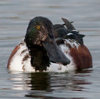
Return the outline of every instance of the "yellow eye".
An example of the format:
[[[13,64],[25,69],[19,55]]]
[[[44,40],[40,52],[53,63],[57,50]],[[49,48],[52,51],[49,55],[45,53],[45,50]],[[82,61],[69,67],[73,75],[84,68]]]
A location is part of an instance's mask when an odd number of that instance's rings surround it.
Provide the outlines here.
[[[37,29],[40,29],[40,26],[38,24]]]

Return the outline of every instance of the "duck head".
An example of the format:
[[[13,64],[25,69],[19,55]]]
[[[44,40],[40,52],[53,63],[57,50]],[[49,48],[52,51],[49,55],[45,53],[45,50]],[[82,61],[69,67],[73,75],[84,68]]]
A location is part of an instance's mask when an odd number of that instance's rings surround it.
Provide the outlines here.
[[[65,65],[70,63],[70,61],[63,53],[56,44],[55,41],[53,34],[53,27],[52,22],[48,19],[44,17],[39,17],[41,16],[37,17],[36,17],[32,19],[29,23],[29,25],[27,29],[27,32],[25,36],[25,41],[28,48],[32,55],[33,55],[34,58],[34,55],[32,53],[34,53],[33,51],[39,50],[42,50],[41,54],[42,53],[43,53],[47,56],[45,57],[48,57],[49,62],[60,63]],[[33,49],[33,50],[32,52],[31,50]],[[34,50],[35,48],[37,50]],[[41,58],[43,58],[42,56]]]

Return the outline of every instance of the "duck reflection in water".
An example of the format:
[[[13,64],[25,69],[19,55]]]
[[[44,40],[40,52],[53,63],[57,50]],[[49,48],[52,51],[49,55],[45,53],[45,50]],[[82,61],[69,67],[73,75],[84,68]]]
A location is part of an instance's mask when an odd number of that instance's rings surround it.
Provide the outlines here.
[[[74,75],[74,76],[73,78],[72,74],[65,73],[61,74],[44,73],[30,73],[30,76],[27,76],[32,79],[29,81],[26,80],[27,86],[30,87],[31,90],[30,90],[28,94],[25,95],[25,97],[32,97],[36,98],[34,97],[49,99],[49,98],[52,99],[64,99],[62,98],[57,98],[62,96],[59,96],[63,94],[61,93],[64,93],[65,90],[66,92],[73,91],[73,92],[80,91],[84,91],[86,89],[85,86],[85,85],[89,85],[92,83],[86,79],[84,78],[91,75],[88,74],[92,71],[87,70],[83,70],[85,71],[81,71],[80,73]],[[54,92],[58,92],[59,95],[58,96],[52,96]],[[44,95],[49,94],[50,94],[50,97]],[[81,98],[76,98],[77,99],[83,99]],[[71,99],[75,99],[75,98],[71,98]],[[66,94],[68,94],[67,92]]]
[[[31,78],[31,80],[26,80],[27,86],[30,87],[31,90],[49,90],[50,88],[50,75],[47,73],[30,73],[29,78]]]
[[[76,94],[76,92],[82,91],[84,92],[86,88],[86,86],[91,84],[91,83],[88,78],[87,80],[86,78],[90,77],[91,70],[84,70],[79,73],[77,73],[73,75],[74,74],[68,73],[49,73],[45,72],[31,73],[17,73],[13,72],[12,74],[12,72],[10,73],[11,75],[9,79],[11,83],[12,81],[12,90],[21,90],[19,91],[23,90],[27,93],[24,94],[25,97],[42,98],[45,99],[64,99],[65,98],[62,98],[62,94],[66,97],[69,97],[69,94],[71,92],[73,92],[73,95],[71,97],[72,97]],[[74,97],[74,98],[70,98],[72,99],[83,99],[78,97],[79,98]],[[71,99],[69,98],[68,98],[68,99]]]

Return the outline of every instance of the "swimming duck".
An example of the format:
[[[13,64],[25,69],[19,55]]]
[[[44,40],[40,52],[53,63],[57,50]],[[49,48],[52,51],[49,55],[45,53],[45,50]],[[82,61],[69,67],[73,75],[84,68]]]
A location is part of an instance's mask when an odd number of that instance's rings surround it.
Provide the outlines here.
[[[12,71],[22,71],[31,72],[35,72],[40,71],[38,72],[47,71],[56,71],[60,70],[60,65],[64,67],[64,68],[67,66],[64,66],[70,63],[70,60],[68,59],[57,45],[55,41],[55,39],[53,33],[53,26],[52,22],[48,19],[44,17],[39,16],[32,19],[29,23],[29,25],[26,32],[25,38],[15,47],[10,56],[8,61],[7,68]]]
[[[85,35],[79,33],[79,31],[75,29],[75,28],[72,24],[72,22],[69,22],[67,19],[63,18],[62,19],[64,22],[64,24],[56,24],[52,27],[54,27],[54,34],[56,41],[57,44],[65,55],[66,55],[66,57],[70,59],[70,64],[67,66],[73,66],[77,69],[75,70],[81,70],[87,68],[91,68],[92,66],[92,57],[90,52],[86,46],[84,45],[83,38]]]
[[[62,18],[64,22],[64,24],[59,24],[53,25],[51,21],[48,19],[44,17],[34,17],[29,23],[25,37],[14,49],[11,54],[9,58],[7,68],[12,71],[17,71],[34,72],[38,72],[45,71],[50,72],[48,71],[57,72],[63,72],[77,70],[88,68],[92,67],[92,58],[90,53],[86,46],[84,45],[83,40],[84,35],[79,33],[70,22],[66,19]]]

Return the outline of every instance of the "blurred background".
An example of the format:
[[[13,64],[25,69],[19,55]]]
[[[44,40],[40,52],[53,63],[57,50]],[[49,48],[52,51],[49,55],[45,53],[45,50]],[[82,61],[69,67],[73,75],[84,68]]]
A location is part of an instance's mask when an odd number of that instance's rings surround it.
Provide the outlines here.
[[[0,99],[11,99],[11,98],[15,99],[19,98],[24,99],[31,99],[29,98],[36,99],[92,99],[97,98],[95,99],[100,99],[100,76],[99,78],[100,72],[100,0],[69,0],[0,0]],[[58,23],[64,23],[61,19],[62,17],[66,18],[70,21],[74,21],[73,25],[74,25],[76,29],[80,31],[80,33],[85,34],[84,41],[85,44],[89,49],[92,55],[93,59],[93,68],[84,70],[83,71],[79,73],[75,73],[73,77],[71,73],[70,74],[64,73],[60,74],[52,73],[21,73],[12,73],[8,71],[6,67],[9,56],[14,47],[19,43],[24,36],[26,32],[26,29],[30,20],[36,16],[44,16],[50,19],[53,23],[53,24]]]

